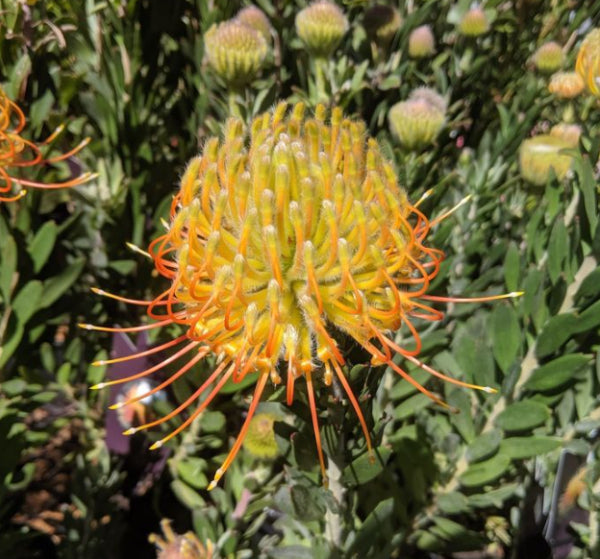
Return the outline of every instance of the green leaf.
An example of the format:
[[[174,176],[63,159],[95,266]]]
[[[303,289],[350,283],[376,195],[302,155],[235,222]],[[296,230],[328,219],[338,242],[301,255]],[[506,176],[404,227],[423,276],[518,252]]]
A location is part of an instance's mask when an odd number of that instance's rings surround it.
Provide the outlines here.
[[[504,273],[505,283],[508,291],[511,292],[519,291],[520,271],[520,253],[517,246],[513,241],[509,245],[504,261]]]
[[[532,429],[544,423],[550,416],[550,410],[542,403],[530,400],[511,403],[505,410],[500,413],[496,419],[496,425],[506,431],[522,431]]]
[[[513,496],[519,488],[519,484],[515,483],[503,485],[501,488],[491,490],[481,494],[472,495],[467,498],[469,505],[478,508],[487,508],[492,507],[501,508],[505,500]]]
[[[43,293],[43,286],[41,282],[37,280],[29,282],[19,290],[12,304],[13,309],[21,324],[25,325],[31,316],[38,310],[40,301]]]
[[[183,505],[190,509],[200,508],[205,506],[205,501],[197,492],[184,482],[179,480],[175,480],[171,482],[171,489],[175,495]]]
[[[85,258],[81,257],[66,267],[60,274],[49,279],[44,282],[44,295],[42,299],[40,308],[46,308],[50,306],[70,288],[82,272],[85,262]]]
[[[573,378],[574,374],[589,362],[591,358],[587,355],[579,353],[562,356],[543,365],[535,370],[525,385],[528,390],[541,391],[551,390],[563,385]]]
[[[48,221],[39,229],[30,244],[28,250],[32,260],[35,273],[39,272],[43,267],[47,261],[55,244],[57,235],[57,224],[53,221]]]
[[[535,348],[537,357],[542,358],[554,352],[570,338],[576,330],[577,318],[572,313],[564,313],[550,318],[539,336]]]
[[[382,530],[384,526],[389,524],[394,515],[394,497],[380,501],[368,516],[356,534],[356,538],[352,542],[347,552],[347,557],[366,557],[369,550],[372,544],[374,534]]]
[[[424,394],[419,392],[418,394],[413,395],[397,406],[394,411],[394,417],[398,420],[403,420],[408,418],[432,404],[432,400]]]
[[[480,435],[467,447],[466,456],[467,460],[471,463],[481,461],[490,457],[497,452],[502,438],[502,433],[498,430],[493,430]]]
[[[500,453],[514,460],[529,458],[548,453],[558,448],[562,445],[562,440],[556,437],[542,436],[532,436],[530,437],[510,437],[503,440],[500,446]]]
[[[469,511],[468,499],[461,493],[457,491],[440,495],[437,499],[437,505],[442,512],[448,514],[457,514]]]
[[[499,454],[488,460],[470,465],[460,478],[461,484],[467,487],[475,487],[487,484],[495,480],[504,474],[510,466],[510,459],[506,456]]]
[[[551,231],[548,247],[548,256],[547,267],[552,283],[556,283],[562,272],[564,262],[568,254],[569,246],[569,242],[566,227],[562,219],[557,219],[554,224]]]
[[[182,481],[186,483],[193,488],[198,489],[205,489],[208,484],[208,480],[204,472],[207,464],[205,459],[194,457],[186,457],[185,459],[177,462],[177,472]]]
[[[493,353],[496,360],[502,371],[506,374],[516,358],[521,345],[521,331],[517,315],[511,304],[497,304],[494,309],[491,320],[492,324],[493,348]]]
[[[580,180],[580,186],[584,201],[584,206],[591,231],[595,231],[598,221],[598,205],[596,197],[596,181],[594,177],[594,171],[588,158],[584,158],[580,156],[575,159],[575,164],[577,168]]]
[[[14,277],[16,273],[17,263],[17,247],[13,238],[10,234],[1,240],[0,257],[0,289],[5,300],[6,301],[10,301],[12,292]]]
[[[381,446],[375,450],[375,461],[372,462],[368,453],[363,454],[350,464],[344,468],[342,475],[342,483],[349,485],[361,485],[370,481],[379,475],[383,470],[393,451],[385,446]]]

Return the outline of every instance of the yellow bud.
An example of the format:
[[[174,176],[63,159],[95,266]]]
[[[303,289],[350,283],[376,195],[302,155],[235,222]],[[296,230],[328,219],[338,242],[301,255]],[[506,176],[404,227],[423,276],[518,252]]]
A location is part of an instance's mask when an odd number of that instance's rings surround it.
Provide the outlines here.
[[[431,56],[435,53],[435,41],[432,29],[429,25],[423,25],[414,29],[409,35],[408,48],[409,56],[412,58],[425,58]]]
[[[571,166],[573,159],[571,155],[560,153],[561,151],[572,147],[570,143],[559,137],[548,135],[539,135],[524,141],[521,146],[519,154],[520,167],[523,178],[532,184],[538,186],[544,186],[550,178],[550,170],[553,169],[556,176],[561,181],[566,175]]]
[[[557,42],[551,41],[540,46],[534,54],[533,57],[533,61],[536,67],[540,72],[549,73],[555,72],[561,68],[564,62],[564,54],[561,46]]]
[[[348,20],[340,8],[329,0],[318,0],[302,10],[297,14],[295,22],[297,33],[312,54],[318,57],[328,58],[338,45],[348,28]]]
[[[461,34],[470,37],[478,37],[488,32],[490,25],[484,10],[480,7],[473,7],[464,14],[459,24],[458,29]]]

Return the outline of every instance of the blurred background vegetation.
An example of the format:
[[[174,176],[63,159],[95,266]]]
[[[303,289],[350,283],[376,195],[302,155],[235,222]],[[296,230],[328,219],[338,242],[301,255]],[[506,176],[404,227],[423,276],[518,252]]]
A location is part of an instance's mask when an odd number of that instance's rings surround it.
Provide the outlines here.
[[[600,25],[600,5],[582,0],[487,0],[483,6],[490,30],[478,37],[460,33],[460,25],[471,0],[399,2],[400,25],[385,42],[365,29],[365,14],[372,4],[358,0],[341,3],[350,25],[334,56],[317,64],[295,32],[294,19],[304,1],[256,0],[273,27],[269,54],[257,79],[232,93],[206,63],[203,36],[212,24],[232,18],[247,3],[204,0],[0,0],[0,84],[28,117],[28,139],[45,138],[61,122],[67,129],[53,145],[64,152],[88,135],[93,142],[66,164],[40,168],[34,177],[48,181],[77,169],[98,171],[98,179],[73,189],[31,193],[16,203],[0,205],[0,508],[0,556],[16,558],[87,558],[156,557],[157,548],[148,535],[161,533],[161,519],[172,519],[171,529],[203,544],[217,557],[319,558],[352,557],[512,557],[600,557],[599,385],[600,381],[600,233],[598,203],[600,104],[589,93],[568,101],[548,92],[549,77],[536,67],[534,53],[549,40],[562,45],[564,70],[573,69],[578,46],[589,29]],[[259,410],[275,420],[276,457],[260,458],[246,448],[218,488],[208,494],[206,485],[243,421],[247,390],[231,384],[191,429],[158,453],[147,450],[159,431],[122,440],[120,424],[133,421],[105,408],[120,395],[87,390],[111,372],[91,362],[160,341],[79,330],[76,323],[137,325],[143,312],[89,292],[93,286],[133,297],[146,297],[165,287],[148,260],[125,243],[145,247],[160,231],[185,164],[221,126],[232,107],[247,120],[282,100],[341,105],[347,114],[364,120],[391,160],[412,201],[433,189],[420,208],[433,217],[471,196],[462,208],[433,231],[430,243],[448,254],[434,287],[435,294],[470,295],[524,290],[520,300],[454,307],[443,322],[422,326],[423,360],[456,377],[500,388],[497,395],[476,393],[431,380],[418,368],[411,373],[461,411],[451,415],[387,371],[369,368],[362,353],[350,350],[351,382],[366,413],[377,448],[377,464],[368,463],[360,428],[346,402],[324,389],[319,392],[322,434],[329,461],[330,488],[320,485],[308,408],[302,397],[289,409],[276,390]],[[388,111],[420,85],[436,89],[447,102],[445,123],[435,142],[415,152],[402,147],[388,130]],[[539,187],[525,182],[518,164],[521,142],[565,120],[581,127],[579,143],[571,149],[572,168],[564,179],[552,171]],[[149,415],[165,412],[188,395],[210,363],[137,412]],[[436,52],[422,58],[409,57],[410,32],[425,23],[432,28]]]

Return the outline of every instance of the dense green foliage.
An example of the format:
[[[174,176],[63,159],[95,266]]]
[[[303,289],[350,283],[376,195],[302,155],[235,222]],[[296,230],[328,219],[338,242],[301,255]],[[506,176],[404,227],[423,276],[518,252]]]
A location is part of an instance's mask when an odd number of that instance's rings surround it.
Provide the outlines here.
[[[0,84],[28,117],[28,138],[45,138],[60,122],[67,125],[55,148],[66,151],[86,135],[93,140],[69,165],[99,172],[98,179],[75,189],[31,192],[18,202],[0,205],[0,517],[0,557],[155,557],[148,535],[159,530],[160,518],[173,518],[175,532],[195,531],[200,541],[212,541],[218,557],[318,558],[341,557],[451,557],[471,549],[489,557],[540,557],[591,557],[600,555],[600,471],[598,465],[600,417],[600,227],[599,196],[600,101],[585,93],[570,102],[548,93],[548,76],[535,71],[531,56],[548,39],[565,45],[566,69],[573,69],[578,46],[589,28],[600,25],[600,6],[574,0],[487,0],[484,6],[491,30],[478,38],[461,36],[456,29],[471,0],[401,2],[402,23],[389,44],[376,44],[362,26],[367,1],[344,2],[350,26],[331,60],[310,57],[293,26],[304,1],[256,0],[274,27],[273,48],[260,75],[247,87],[230,90],[206,65],[203,36],[212,24],[233,17],[241,5],[209,0],[0,0]],[[105,377],[106,367],[89,364],[110,354],[116,337],[77,328],[78,322],[130,326],[143,322],[143,309],[93,295],[94,285],[124,296],[148,298],[166,288],[146,258],[125,243],[144,247],[159,234],[185,164],[234,110],[247,121],[282,100],[341,105],[347,114],[364,120],[394,164],[400,182],[414,202],[432,188],[421,209],[432,218],[471,197],[431,233],[429,243],[448,255],[431,293],[464,297],[524,290],[522,298],[486,304],[451,305],[444,321],[419,325],[423,340],[422,360],[455,377],[500,389],[497,395],[460,389],[406,363],[409,372],[460,411],[449,414],[390,371],[369,367],[366,355],[348,344],[349,375],[371,429],[379,460],[370,465],[358,421],[342,394],[319,386],[318,399],[330,486],[322,487],[306,399],[301,395],[289,409],[284,403],[285,388],[271,391],[260,410],[274,415],[279,457],[262,461],[243,450],[217,490],[205,489],[244,419],[249,387],[228,384],[211,407],[163,453],[147,450],[161,430],[133,436],[129,453],[109,452],[106,423],[109,392],[87,390]],[[583,127],[572,170],[563,181],[552,175],[544,187],[532,187],[521,178],[517,157],[523,140],[560,122],[566,117]],[[391,107],[425,84],[448,100],[446,123],[433,146],[408,152],[390,135],[387,116]],[[214,363],[212,357],[152,404],[161,415],[186,398]],[[410,31],[423,24],[431,25],[437,46],[434,56],[416,60],[407,56]],[[68,169],[67,164],[38,168],[36,177],[51,180]],[[178,335],[175,329],[161,332],[152,344]],[[402,330],[396,339],[410,347],[410,332]]]

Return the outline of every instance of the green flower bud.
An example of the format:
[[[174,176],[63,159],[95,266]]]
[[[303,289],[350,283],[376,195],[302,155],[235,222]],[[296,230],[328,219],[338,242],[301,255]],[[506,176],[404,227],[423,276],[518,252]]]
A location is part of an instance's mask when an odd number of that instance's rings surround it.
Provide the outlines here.
[[[425,58],[434,54],[435,50],[435,42],[433,33],[431,27],[428,25],[423,25],[416,28],[410,33],[408,43],[408,50],[410,58]]]
[[[558,43],[552,41],[541,45],[533,55],[533,62],[538,70],[545,73],[551,73],[560,69],[564,62],[564,56],[562,48]]]
[[[574,147],[571,143],[563,138],[552,135],[544,134],[525,140],[521,145],[519,155],[519,159],[521,174],[523,178],[532,184],[538,186],[544,186],[547,182],[550,176],[550,169],[553,169],[557,178],[561,180],[565,177],[571,166],[573,158],[569,155],[560,153],[562,150]]]
[[[235,20],[244,24],[252,28],[260,33],[264,37],[268,45],[271,40],[272,27],[269,20],[263,11],[254,6],[249,6],[239,11],[235,19]]]
[[[273,459],[277,457],[279,450],[275,438],[273,426],[275,420],[275,416],[265,413],[258,413],[251,419],[243,444],[244,448],[251,454],[256,457],[262,459]]]
[[[447,103],[443,96],[433,89],[423,86],[424,87],[419,87],[412,91],[409,96],[409,100],[415,100],[419,99],[425,101],[436,108],[443,113],[445,113],[447,109]]]
[[[339,44],[348,27],[348,20],[340,8],[336,5],[326,0],[320,0],[311,4],[297,14],[295,22],[297,33],[312,54],[318,57],[328,58]]]
[[[461,34],[466,36],[475,37],[480,36],[488,32],[490,25],[484,10],[479,7],[474,7],[467,11],[464,15],[459,24],[458,29]]]
[[[220,77],[230,85],[239,86],[245,85],[255,77],[261,68],[268,51],[267,42],[260,32],[239,21],[231,20],[211,27],[204,36],[206,56],[209,64]]]
[[[419,149],[432,144],[443,127],[445,120],[445,115],[443,111],[423,98],[415,98],[395,104],[390,110],[388,117],[391,132],[406,149]]]

